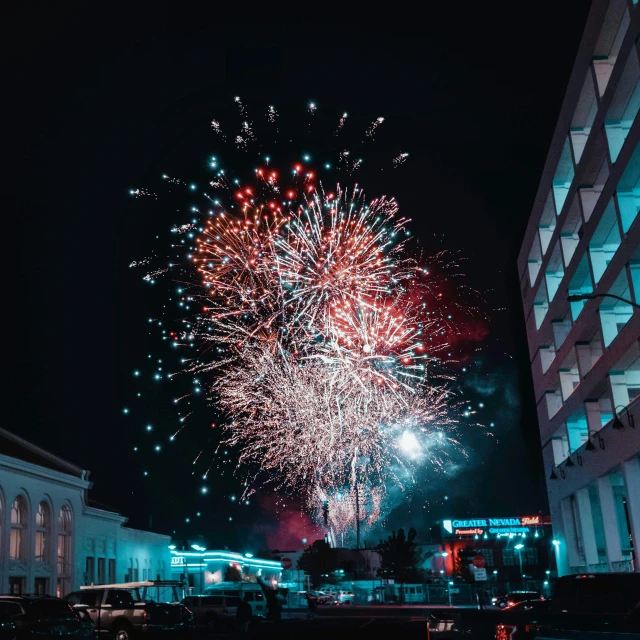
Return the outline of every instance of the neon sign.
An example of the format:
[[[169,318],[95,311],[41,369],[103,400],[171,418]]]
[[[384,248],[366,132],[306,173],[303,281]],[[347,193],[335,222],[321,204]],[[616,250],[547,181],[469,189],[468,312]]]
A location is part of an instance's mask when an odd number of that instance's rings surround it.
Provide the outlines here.
[[[458,536],[479,536],[486,533],[495,534],[507,534],[528,533],[531,527],[538,527],[544,524],[550,524],[549,519],[539,515],[534,516],[491,518],[478,518],[462,520],[443,520],[442,525],[443,529],[450,534]]]

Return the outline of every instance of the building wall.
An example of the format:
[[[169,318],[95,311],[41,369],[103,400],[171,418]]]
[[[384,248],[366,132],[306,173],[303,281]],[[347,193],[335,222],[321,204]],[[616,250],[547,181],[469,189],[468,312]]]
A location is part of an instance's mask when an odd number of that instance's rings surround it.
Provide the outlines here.
[[[131,564],[141,567],[140,580],[145,575],[155,578],[159,572],[163,578],[169,577],[170,553],[168,548],[170,537],[123,527],[127,519],[118,513],[94,508],[86,504],[86,494],[91,485],[85,477],[77,477],[0,454],[0,594],[9,592],[13,581],[20,579],[23,593],[35,593],[39,587],[50,595],[63,595],[77,588],[81,585],[113,580],[122,581],[129,572]],[[19,497],[21,502],[20,549],[19,559],[11,559],[11,513],[13,501]],[[44,535],[44,559],[36,559],[38,541],[37,510],[40,503],[46,506],[45,525],[39,529]],[[65,515],[62,522],[59,518],[62,509]],[[67,549],[60,555],[59,549]]]
[[[553,545],[560,574],[587,571],[640,571],[640,562],[631,540],[640,540],[640,427],[640,392],[640,309],[616,299],[601,296],[612,293],[636,304],[640,303],[640,123],[637,114],[640,103],[640,56],[637,42],[640,31],[640,13],[632,0],[594,0],[557,124],[518,261],[519,272],[553,530]],[[592,300],[570,302],[567,297],[578,294],[596,295]]]

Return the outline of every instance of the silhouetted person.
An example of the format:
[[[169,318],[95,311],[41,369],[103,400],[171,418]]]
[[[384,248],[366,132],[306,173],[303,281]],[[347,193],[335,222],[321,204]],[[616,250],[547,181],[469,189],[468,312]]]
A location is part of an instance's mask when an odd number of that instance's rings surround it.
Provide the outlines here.
[[[270,587],[260,578],[258,576],[257,580],[261,587],[265,596],[266,604],[268,611],[268,619],[272,620],[275,622],[280,622],[281,618],[282,606],[278,600],[277,590]]]
[[[318,598],[315,596],[306,592],[305,596],[307,600],[308,608],[308,614],[310,619],[314,619],[317,610],[318,602]]]
[[[485,608],[485,595],[484,590],[479,590],[477,593],[478,610],[484,610]]]
[[[241,601],[238,606],[236,613],[237,628],[241,633],[246,634],[248,633],[249,624],[252,618],[252,608],[248,601],[249,594],[245,594],[244,598]]]

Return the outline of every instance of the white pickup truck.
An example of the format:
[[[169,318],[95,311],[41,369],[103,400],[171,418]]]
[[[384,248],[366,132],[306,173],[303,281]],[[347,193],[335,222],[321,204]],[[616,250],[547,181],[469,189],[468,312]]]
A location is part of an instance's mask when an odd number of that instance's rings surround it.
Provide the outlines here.
[[[65,599],[75,608],[88,614],[93,622],[97,635],[109,635],[118,640],[128,640],[140,634],[160,634],[171,633],[175,635],[185,636],[189,634],[193,626],[193,617],[187,608],[177,602],[181,598],[178,589],[180,583],[164,582],[141,582],[81,587],[79,591],[68,594]],[[152,593],[157,593],[155,600]]]

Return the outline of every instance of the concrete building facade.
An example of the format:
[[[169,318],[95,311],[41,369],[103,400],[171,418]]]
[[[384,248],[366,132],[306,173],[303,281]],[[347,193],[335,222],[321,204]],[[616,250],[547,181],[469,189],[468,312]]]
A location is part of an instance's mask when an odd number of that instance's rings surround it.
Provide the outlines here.
[[[640,106],[639,15],[636,0],[593,0],[590,12],[556,127],[519,257],[518,264],[553,531],[553,541],[559,574],[604,571],[640,571],[640,341],[640,222],[637,215],[640,207],[640,120],[636,117]]]
[[[29,593],[63,595],[84,585],[171,577],[170,537],[124,527],[127,519],[120,514],[91,504],[87,495],[91,485],[88,472],[0,428],[0,593]]]

